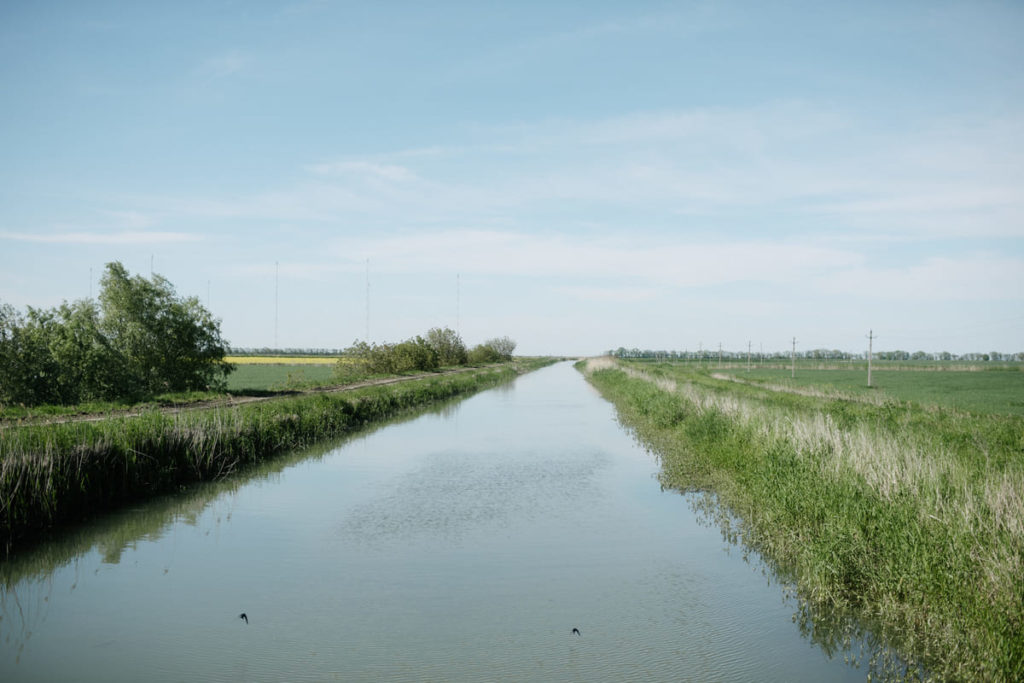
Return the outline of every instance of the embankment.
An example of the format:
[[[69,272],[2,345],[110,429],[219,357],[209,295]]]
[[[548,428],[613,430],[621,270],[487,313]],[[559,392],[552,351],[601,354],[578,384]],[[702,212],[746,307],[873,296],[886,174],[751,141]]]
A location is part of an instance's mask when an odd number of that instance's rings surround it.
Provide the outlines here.
[[[789,394],[719,380],[667,364],[631,367],[604,361],[584,369],[589,379],[616,407],[621,421],[661,457],[661,482],[668,488],[711,491],[726,512],[720,518],[726,532],[760,554],[784,581],[792,583],[801,601],[800,624],[819,640],[827,630],[818,616],[868,628],[884,647],[892,647],[902,655],[887,675],[958,680],[1024,680],[1024,421],[1018,416],[972,415],[907,404],[867,402]],[[840,633],[832,644],[841,650],[844,638]]]
[[[158,411],[98,421],[13,427],[0,431],[0,538],[7,549],[48,527],[71,523],[102,510],[178,488],[192,482],[224,477],[234,470],[324,439],[341,436],[404,411],[489,388],[551,361],[539,360],[361,389],[347,393],[309,395],[227,407],[167,414]]]

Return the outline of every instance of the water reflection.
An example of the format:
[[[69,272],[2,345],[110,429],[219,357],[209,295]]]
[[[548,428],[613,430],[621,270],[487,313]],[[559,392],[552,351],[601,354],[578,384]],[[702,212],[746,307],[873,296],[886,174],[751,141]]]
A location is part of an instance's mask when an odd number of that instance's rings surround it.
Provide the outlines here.
[[[78,526],[61,529],[46,535],[30,546],[8,555],[0,565],[0,642],[21,652],[27,642],[46,620],[55,589],[54,574],[66,568],[71,574],[68,592],[76,592],[85,556],[97,555],[101,565],[119,565],[126,552],[137,549],[141,543],[160,541],[177,524],[195,528],[206,518],[211,525],[201,531],[204,535],[217,534],[222,525],[231,521],[235,502],[234,494],[241,488],[255,484],[273,485],[279,483],[283,472],[299,463],[320,460],[343,445],[362,442],[379,430],[426,415],[453,418],[458,411],[459,399],[408,412],[393,419],[369,425],[356,433],[284,455],[237,471],[223,479],[183,487],[179,493],[160,496],[130,507],[100,515]],[[163,574],[171,572],[171,562],[165,562]],[[93,576],[102,572],[100,567],[91,569]],[[217,514],[205,515],[213,507]]]
[[[792,619],[802,636],[816,646],[830,658],[840,658],[848,665],[865,670],[869,680],[888,681],[927,680],[931,677],[921,663],[908,659],[897,652],[892,644],[899,635],[887,633],[882,623],[870,621],[870,616],[851,610],[839,609],[827,602],[811,600],[798,589],[792,571],[783,565],[767,560],[748,533],[744,521],[731,513],[712,491],[705,490],[684,491],[697,521],[705,526],[718,529],[724,541],[731,547],[740,549],[745,562],[761,572],[769,584],[774,583],[780,586],[788,604],[795,606]]]
[[[712,496],[660,491],[656,462],[620,430],[612,410],[570,366],[562,365],[522,377],[513,384],[428,411],[423,417],[274,460],[247,472],[100,518],[0,564],[0,679],[174,680],[616,680],[858,680],[864,677],[839,659],[844,647],[871,643],[870,634],[832,635],[809,610],[805,621],[794,602],[750,570],[760,560],[744,545],[741,526],[723,523]],[[723,550],[722,535],[747,558],[748,565]],[[779,582],[765,566],[768,583]]]

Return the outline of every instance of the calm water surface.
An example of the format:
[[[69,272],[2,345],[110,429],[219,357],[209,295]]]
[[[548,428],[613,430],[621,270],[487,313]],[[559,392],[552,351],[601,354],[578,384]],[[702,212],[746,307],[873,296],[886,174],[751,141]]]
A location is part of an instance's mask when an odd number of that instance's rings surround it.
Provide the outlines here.
[[[615,421],[614,412],[569,364],[560,364],[461,402],[333,447],[287,457],[253,477],[204,487],[96,521],[82,530],[0,566],[0,681],[103,680],[297,680],[780,681],[863,680],[866,674],[821,651],[801,636],[792,619],[796,606],[714,528],[700,524],[686,496],[659,490],[656,460],[633,442]]]

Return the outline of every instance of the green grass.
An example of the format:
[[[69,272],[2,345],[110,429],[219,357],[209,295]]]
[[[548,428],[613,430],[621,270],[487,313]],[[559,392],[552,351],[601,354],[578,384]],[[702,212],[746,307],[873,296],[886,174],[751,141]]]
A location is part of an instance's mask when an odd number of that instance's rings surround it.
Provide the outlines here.
[[[314,364],[237,364],[235,370],[227,379],[227,393],[236,396],[264,396],[323,387],[338,386],[388,376],[351,373],[342,378],[335,371],[335,364],[324,365]],[[17,405],[0,405],[0,420],[13,421],[25,419],[111,413],[130,409],[135,411],[166,406],[177,406],[226,397],[223,392],[188,392],[163,394],[143,402],[91,402],[74,405],[43,405],[28,407]],[[403,375],[411,377],[424,373],[410,372]],[[519,359],[524,363],[530,359]]]
[[[607,369],[591,366],[589,379],[616,406],[621,420],[660,455],[664,487],[711,492],[723,511],[718,518],[725,532],[761,554],[782,579],[793,583],[802,605],[796,619],[828,651],[841,649],[851,634],[868,627],[881,648],[894,647],[911,667],[904,672],[900,664],[876,671],[872,660],[870,673],[956,680],[1024,680],[1024,448],[1024,418],[1017,415],[947,411],[896,401],[873,402],[777,391],[723,380],[670,363],[623,364]]]
[[[227,385],[229,393],[242,394],[252,391],[273,391],[290,390],[335,384],[339,382],[334,373],[334,365],[287,365],[265,364],[237,364],[232,374],[228,376]]]
[[[787,388],[814,388],[845,393],[879,402],[887,400],[910,401],[925,406],[933,406],[978,413],[1024,415],[1024,372],[1003,367],[981,371],[897,370],[880,369],[872,372],[872,388],[867,387],[867,370],[829,370],[797,369],[796,378],[790,378],[790,370],[772,369],[755,369],[750,371],[731,369],[713,371],[732,376],[739,380]]]

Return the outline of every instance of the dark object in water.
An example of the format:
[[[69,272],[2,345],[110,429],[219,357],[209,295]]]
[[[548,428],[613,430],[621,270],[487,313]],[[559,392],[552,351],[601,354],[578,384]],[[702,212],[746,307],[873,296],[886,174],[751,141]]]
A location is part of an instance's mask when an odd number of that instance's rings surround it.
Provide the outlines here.
[[[572,634],[579,636],[581,635],[579,629],[574,627],[572,630]]]
[[[239,618],[243,620],[248,624],[248,618],[246,613],[243,613],[239,615]]]

